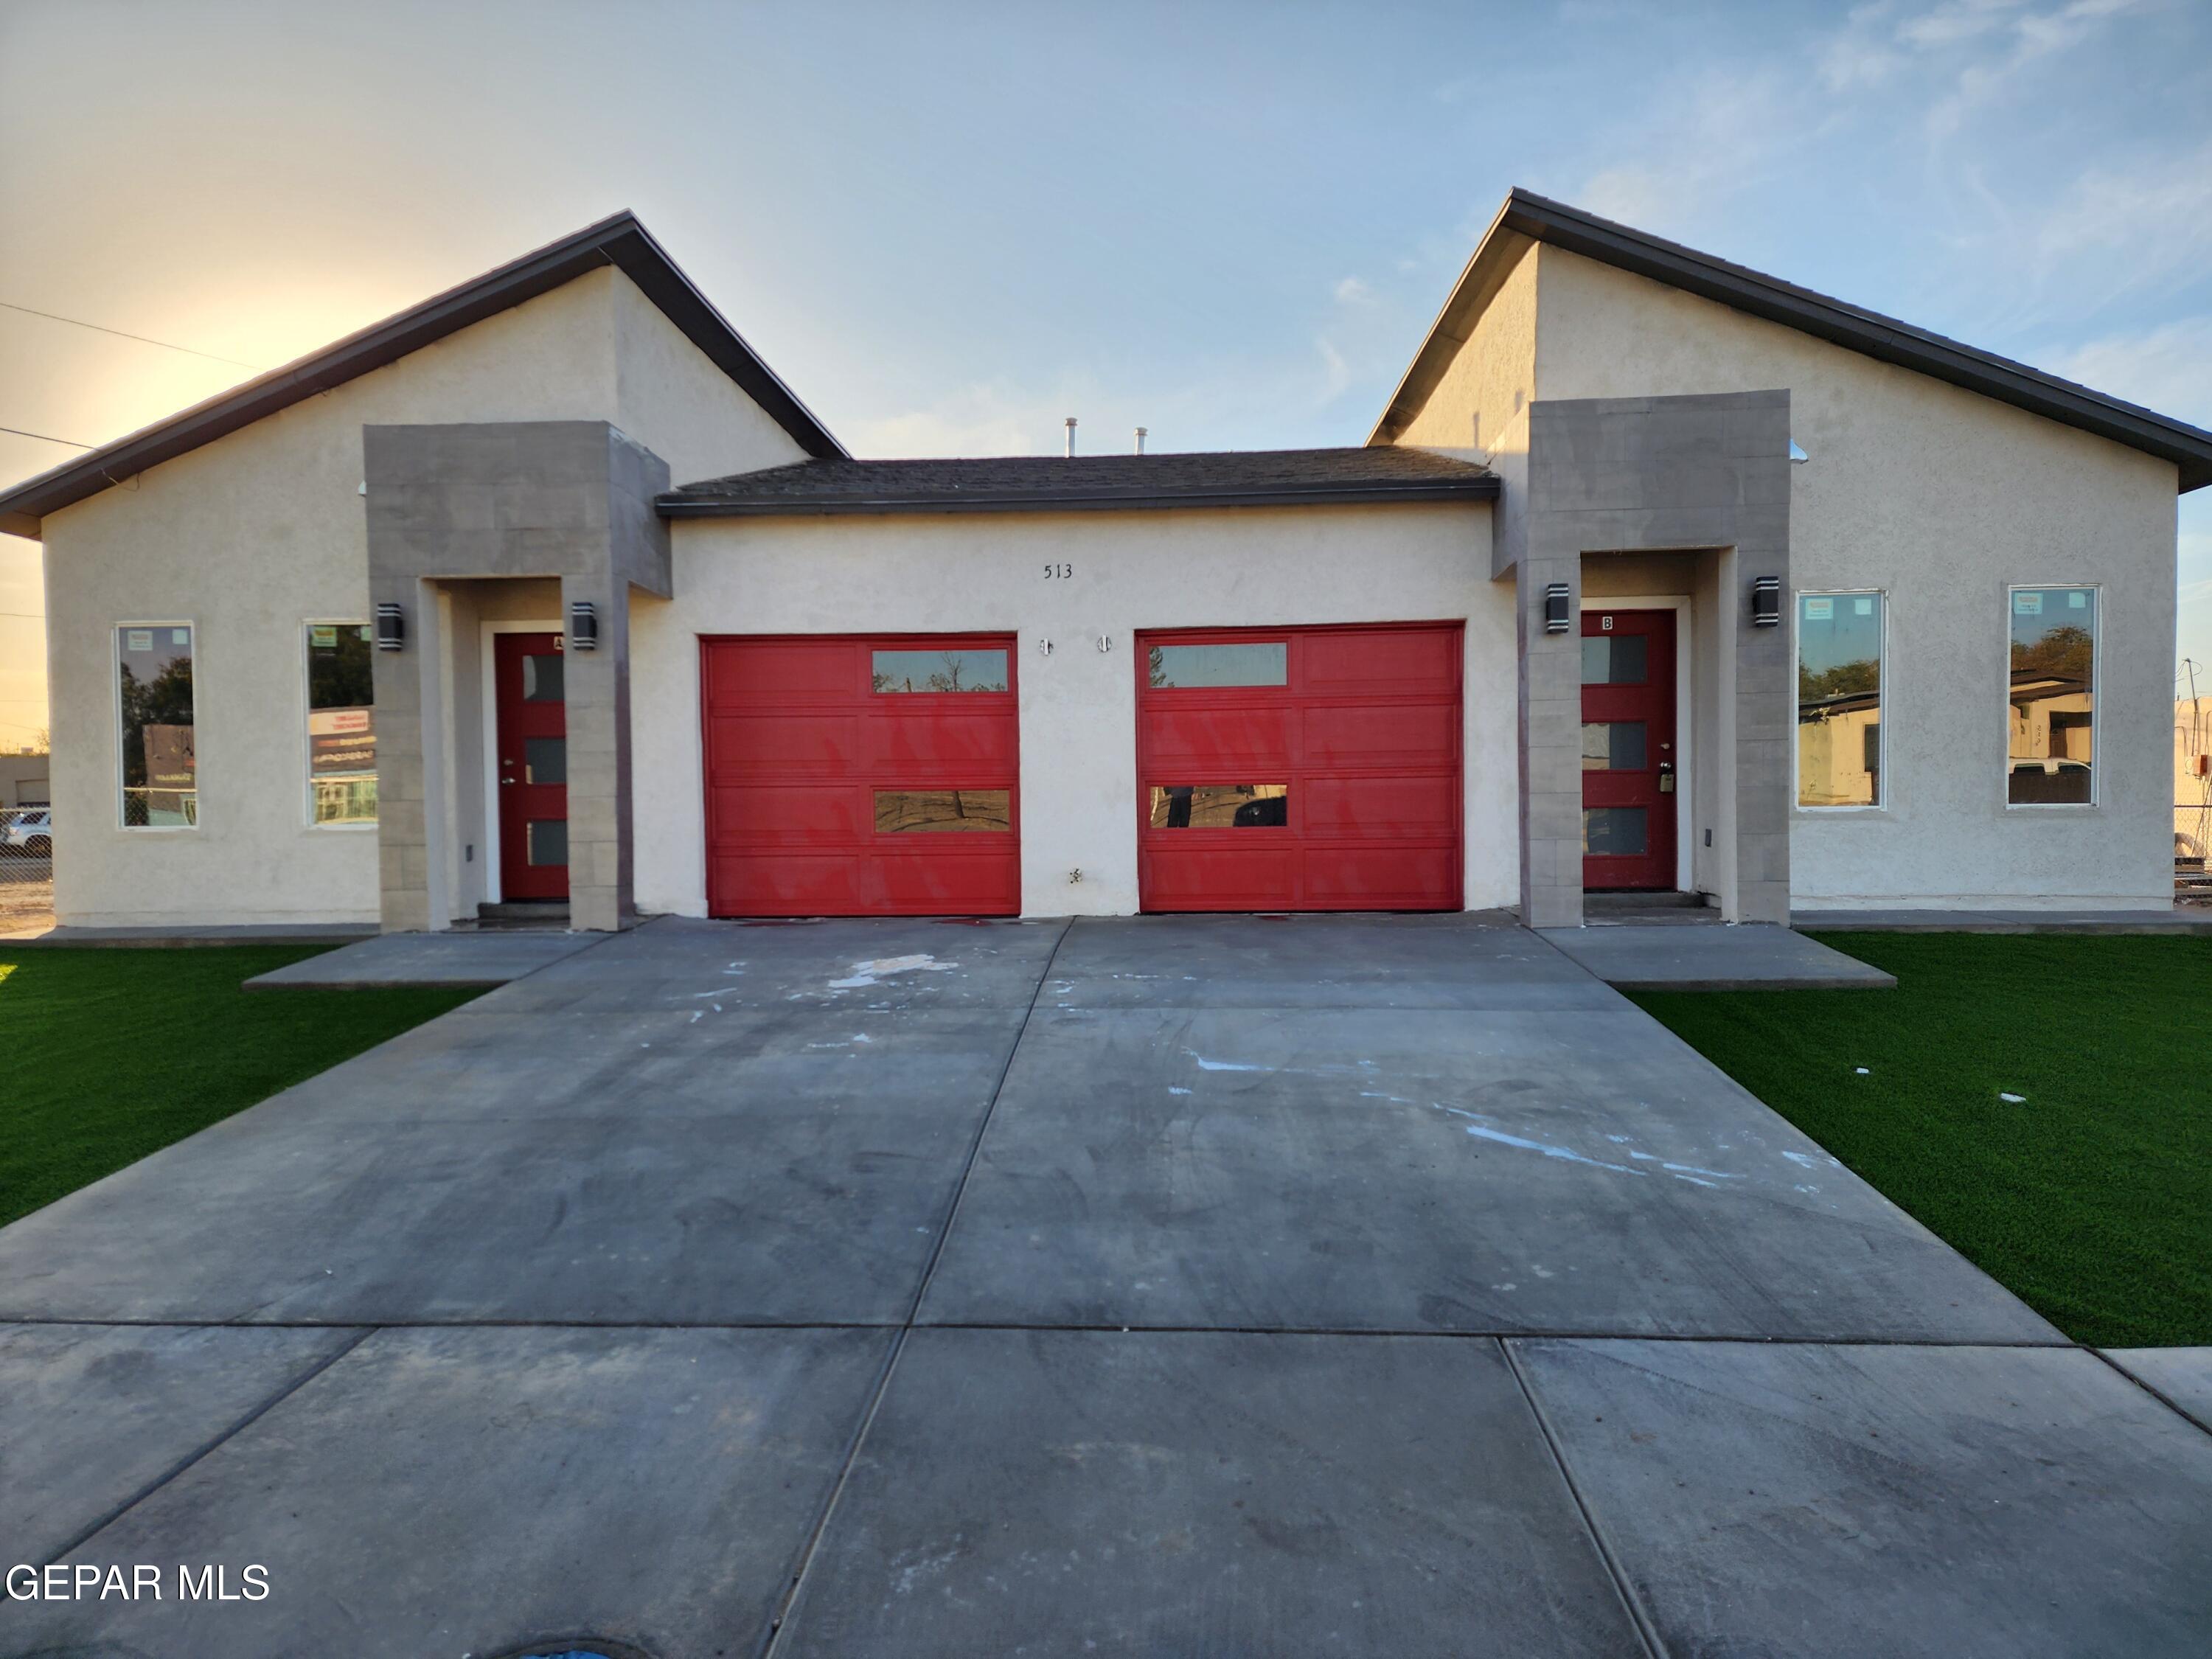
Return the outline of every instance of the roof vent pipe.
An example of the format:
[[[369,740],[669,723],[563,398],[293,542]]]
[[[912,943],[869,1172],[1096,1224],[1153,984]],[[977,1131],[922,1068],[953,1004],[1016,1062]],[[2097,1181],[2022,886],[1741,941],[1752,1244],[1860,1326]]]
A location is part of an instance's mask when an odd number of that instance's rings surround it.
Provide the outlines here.
[[[1147,435],[1147,428],[1141,426],[1134,428],[1134,441],[1133,454],[1141,455],[1145,453],[1145,441]]]
[[[1066,434],[1066,455],[1071,459],[1075,455],[1075,436],[1078,422],[1077,417],[1069,416],[1065,419]]]

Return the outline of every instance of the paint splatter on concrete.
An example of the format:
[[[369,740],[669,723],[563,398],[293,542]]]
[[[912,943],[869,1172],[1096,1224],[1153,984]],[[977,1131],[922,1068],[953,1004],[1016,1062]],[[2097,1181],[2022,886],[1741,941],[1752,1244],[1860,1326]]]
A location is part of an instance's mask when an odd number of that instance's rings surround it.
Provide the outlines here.
[[[876,985],[884,977],[911,972],[939,972],[952,970],[959,965],[956,963],[940,962],[928,952],[854,962],[851,976],[830,981],[831,989],[862,988]]]

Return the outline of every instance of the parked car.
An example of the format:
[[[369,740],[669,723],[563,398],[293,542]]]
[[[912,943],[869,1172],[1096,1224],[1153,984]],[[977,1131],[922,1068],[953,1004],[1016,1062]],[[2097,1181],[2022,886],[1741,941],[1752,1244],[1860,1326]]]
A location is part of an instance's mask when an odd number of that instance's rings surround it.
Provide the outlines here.
[[[18,809],[0,813],[0,854],[19,857],[51,858],[52,848],[52,829],[51,808],[40,807]]]

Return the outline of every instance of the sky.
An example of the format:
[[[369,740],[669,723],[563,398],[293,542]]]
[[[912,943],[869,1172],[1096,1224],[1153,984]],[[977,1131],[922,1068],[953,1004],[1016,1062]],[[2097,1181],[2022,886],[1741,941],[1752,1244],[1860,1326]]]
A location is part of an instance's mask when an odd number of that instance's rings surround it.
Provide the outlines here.
[[[0,0],[0,301],[205,353],[201,356],[0,308],[0,426],[96,445],[291,358],[618,209],[629,207],[848,448],[866,455],[1054,453],[1073,413],[1085,449],[1122,449],[1141,423],[1154,450],[1360,443],[1506,190],[1517,184],[2212,428],[2212,6],[2203,0],[1880,0],[1871,4],[1326,3],[1320,0],[765,5],[380,0],[347,5]],[[46,726],[37,547],[0,536],[0,748]],[[2212,665],[2212,489],[2180,502],[2182,651]],[[42,471],[81,451],[0,432],[0,483]]]

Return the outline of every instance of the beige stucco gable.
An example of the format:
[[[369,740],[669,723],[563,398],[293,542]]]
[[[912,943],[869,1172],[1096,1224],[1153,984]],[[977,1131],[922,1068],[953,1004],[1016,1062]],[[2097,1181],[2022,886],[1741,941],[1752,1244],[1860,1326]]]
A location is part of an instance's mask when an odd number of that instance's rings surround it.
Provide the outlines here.
[[[307,623],[369,620],[362,430],[366,426],[605,421],[651,448],[664,444],[701,474],[742,470],[799,459],[795,443],[616,268],[605,265],[52,513],[43,521],[57,809],[71,826],[69,848],[57,862],[57,912],[64,924],[105,925],[191,919],[217,907],[226,920],[266,922],[374,921],[379,909],[375,835],[307,824],[301,630]],[[195,830],[156,834],[118,828],[113,628],[154,620],[193,627],[198,760],[209,807]]]

